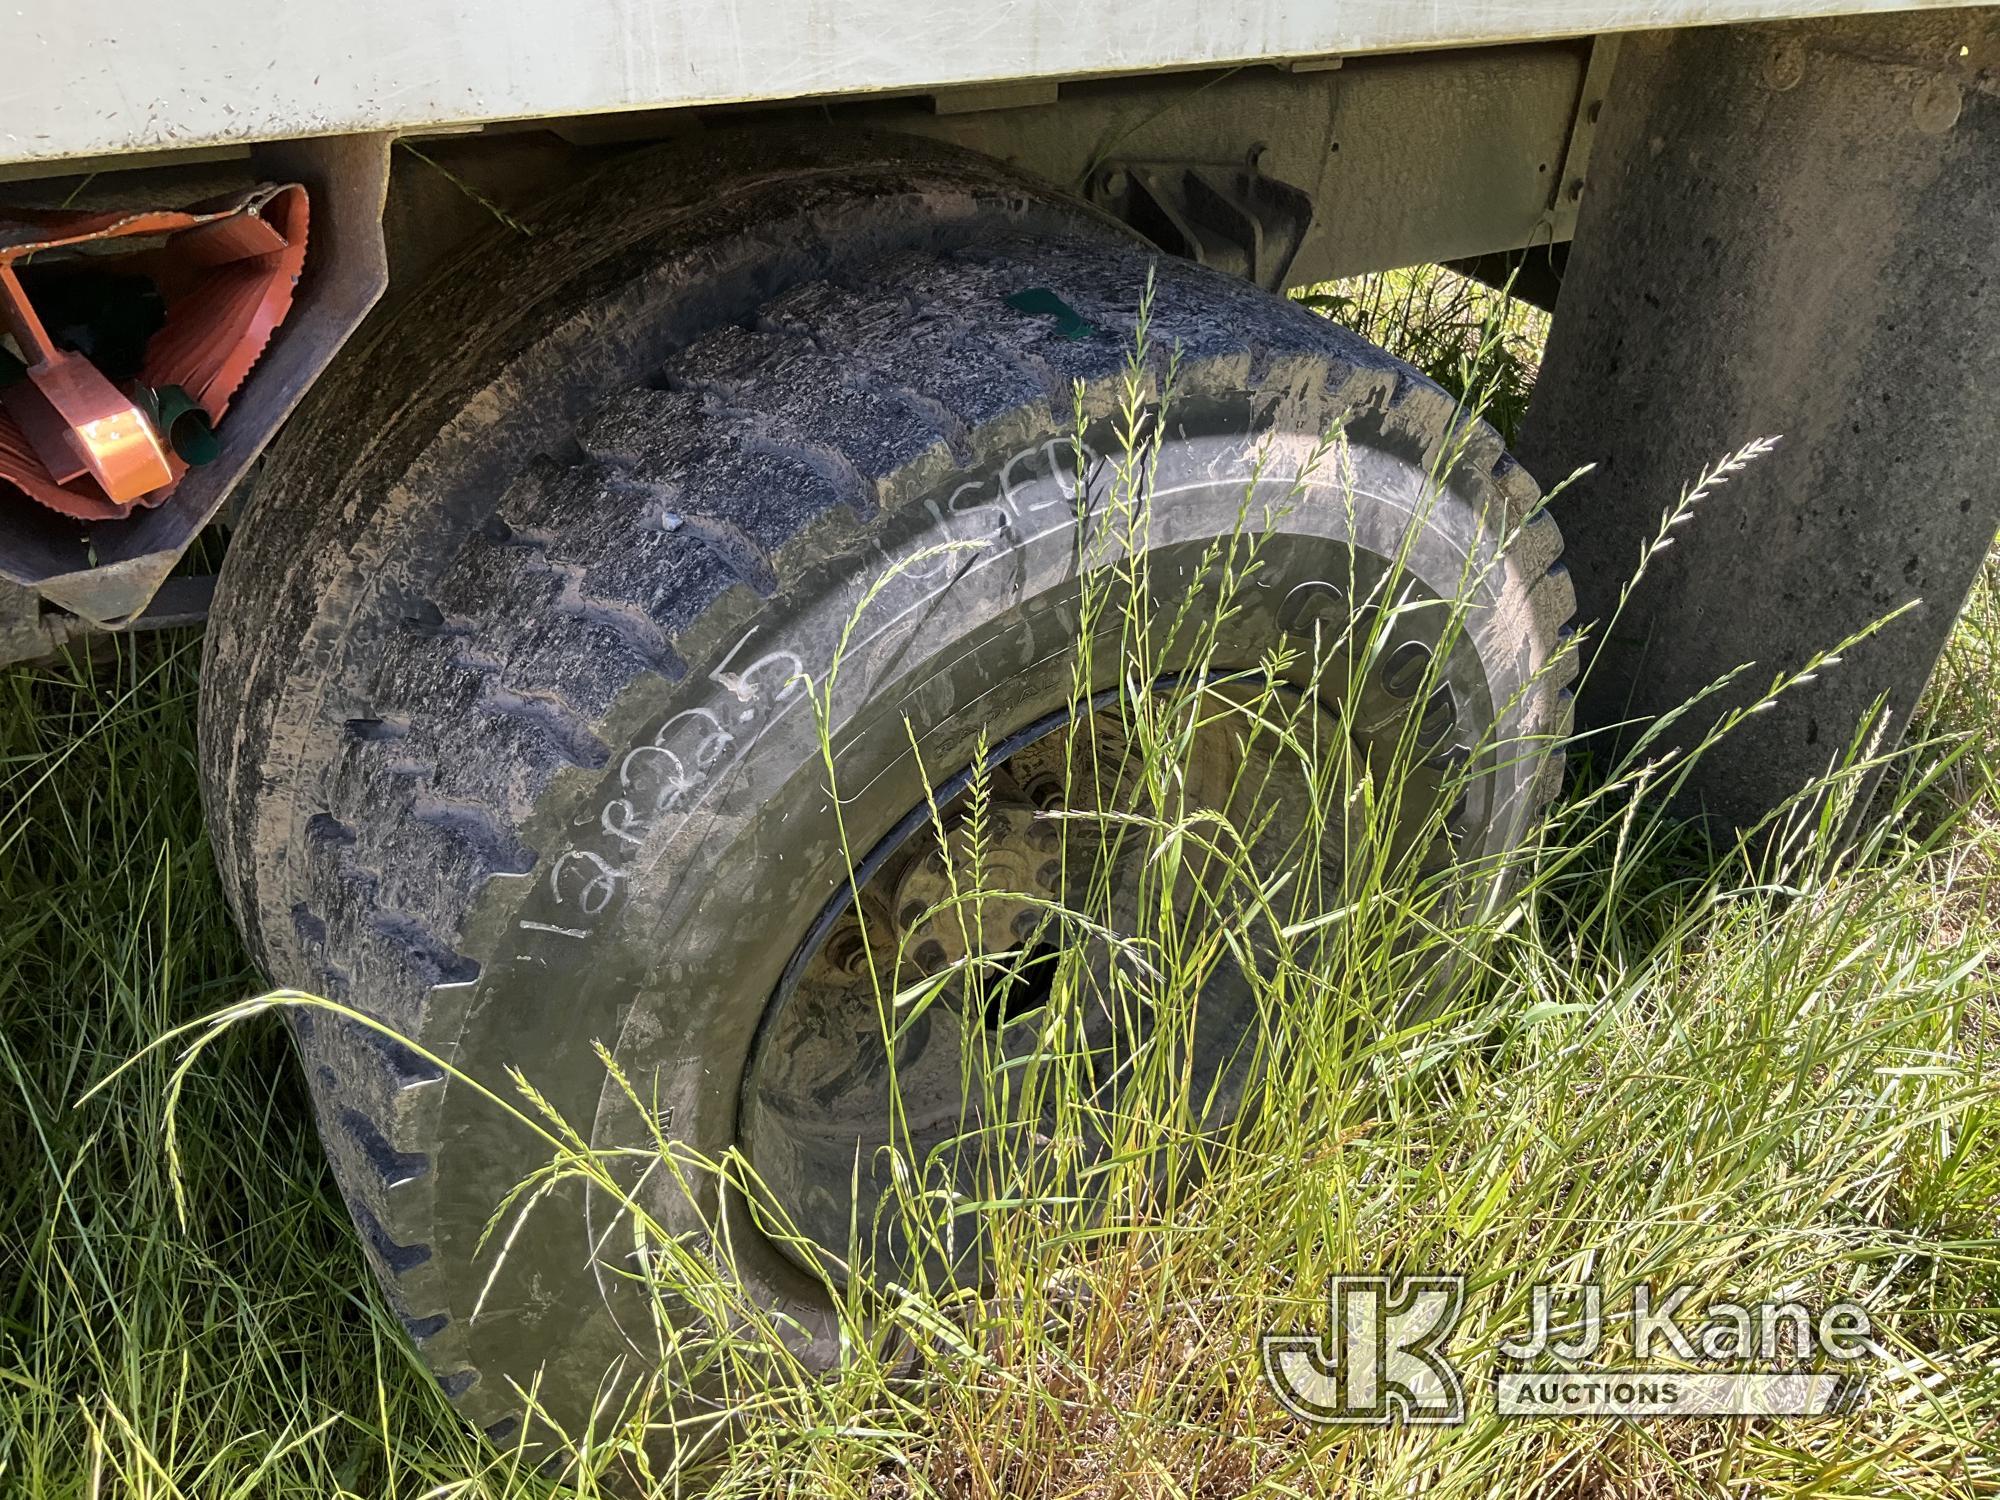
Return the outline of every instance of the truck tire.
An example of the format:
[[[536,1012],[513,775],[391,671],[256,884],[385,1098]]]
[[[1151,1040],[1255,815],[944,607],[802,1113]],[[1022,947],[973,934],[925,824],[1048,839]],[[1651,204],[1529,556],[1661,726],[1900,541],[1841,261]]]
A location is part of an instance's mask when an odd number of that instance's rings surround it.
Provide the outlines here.
[[[1436,387],[1355,335],[1254,287],[1155,254],[1083,207],[986,162],[910,141],[760,138],[666,151],[576,192],[520,240],[483,246],[379,332],[293,422],[228,553],[205,657],[201,749],[214,846],[239,921],[272,979],[352,1006],[503,1093],[510,1064],[600,1146],[642,1140],[591,1044],[604,1043],[670,1135],[712,1156],[731,1144],[766,1007],[845,879],[805,677],[819,682],[863,593],[894,572],[843,666],[834,718],[848,839],[869,848],[924,802],[924,769],[965,767],[982,728],[999,744],[1064,703],[1075,578],[1072,392],[1081,389],[1088,444],[1102,452],[1150,271],[1152,350],[1181,352],[1152,545],[1160,568],[1181,568],[1235,521],[1255,462],[1294,467],[1337,422],[1350,443],[1353,509],[1319,488],[1257,522],[1284,534],[1227,644],[1251,662],[1323,595],[1330,570],[1407,551],[1408,575],[1449,597],[1470,558],[1492,559],[1443,682],[1452,733],[1539,746],[1566,724],[1558,639],[1574,603],[1535,484]],[[514,1437],[530,1385],[551,1414],[580,1424],[610,1371],[644,1366],[645,1316],[610,1269],[601,1204],[567,1190],[529,1215],[474,1318],[496,1246],[477,1244],[500,1199],[547,1158],[535,1137],[411,1050],[355,1023],[301,1011],[294,1021],[333,1169],[385,1291],[447,1395],[496,1441]],[[1558,758],[1502,755],[1457,829],[1461,852],[1494,855],[1519,842],[1558,781]],[[752,1230],[738,1231],[737,1265],[757,1296],[797,1321],[808,1361],[833,1358],[832,1322],[815,1279]],[[1053,295],[1062,317],[1017,306],[1029,290]],[[940,541],[972,550],[910,565]]]

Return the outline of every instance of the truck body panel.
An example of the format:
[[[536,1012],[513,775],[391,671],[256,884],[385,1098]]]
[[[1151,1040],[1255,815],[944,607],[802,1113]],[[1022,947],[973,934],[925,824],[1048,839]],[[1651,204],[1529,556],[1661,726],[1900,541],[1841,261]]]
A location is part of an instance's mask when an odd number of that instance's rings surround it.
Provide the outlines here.
[[[789,0],[581,0],[555,7],[538,0],[349,0],[342,4],[251,6],[240,0],[186,0],[172,7],[136,7],[114,0],[0,8],[0,165],[379,131],[409,132],[591,114],[1138,73],[1526,41],[1663,28],[1928,8],[1905,0],[1497,0],[1360,0],[1294,5],[1275,0],[1152,0],[1144,6],[1021,0],[999,6],[850,0],[836,7]]]

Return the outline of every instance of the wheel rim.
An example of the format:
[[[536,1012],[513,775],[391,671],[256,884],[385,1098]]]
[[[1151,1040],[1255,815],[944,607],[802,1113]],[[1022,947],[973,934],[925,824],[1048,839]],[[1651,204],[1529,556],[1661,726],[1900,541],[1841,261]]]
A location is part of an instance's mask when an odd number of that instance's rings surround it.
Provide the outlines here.
[[[1096,812],[1133,813],[1137,766],[1112,693],[1027,727],[993,751],[977,797],[969,770],[944,783],[870,852],[794,954],[764,1018],[745,1076],[740,1119],[744,1150],[785,1230],[771,1237],[793,1263],[844,1281],[854,1244],[881,1270],[907,1274],[913,1254],[903,1216],[883,1199],[893,1191],[885,1150],[898,1149],[923,1188],[979,1201],[1037,1137],[1034,1105],[1010,1114],[983,1081],[1045,1060],[1050,1036],[1076,1039],[1088,1077],[1101,1091],[1148,1039],[1149,1016],[1108,1000],[1113,949],[1072,926],[1080,893],[1101,879],[1090,906],[1117,927],[1133,927],[1144,842]],[[1197,696],[1201,720],[1185,755],[1187,804],[1248,826],[1253,803],[1279,812],[1259,816],[1258,866],[1298,859],[1308,819],[1289,816],[1314,798],[1311,767],[1253,732],[1247,744],[1227,709],[1255,695],[1237,686],[1166,682],[1155,690]],[[1233,1119],[1251,1080],[1257,1037],[1256,985],[1233,964],[1221,964],[1200,986],[1189,1078],[1206,1129]],[[1354,817],[1353,785],[1363,757],[1331,712],[1289,688],[1284,695],[1316,724],[1323,760],[1335,762],[1342,818]],[[970,1225],[965,1233],[926,1236],[932,1272],[976,1280],[983,1237]],[[1193,920],[1204,897],[1219,899],[1226,871],[1211,857],[1174,896],[1179,917]],[[1320,882],[1336,887],[1356,827],[1344,824],[1310,851]],[[1067,984],[1057,983],[1064,948],[1073,952]],[[976,801],[984,832],[976,840],[969,826]],[[1053,999],[1071,1012],[1058,1020],[1046,1014]]]

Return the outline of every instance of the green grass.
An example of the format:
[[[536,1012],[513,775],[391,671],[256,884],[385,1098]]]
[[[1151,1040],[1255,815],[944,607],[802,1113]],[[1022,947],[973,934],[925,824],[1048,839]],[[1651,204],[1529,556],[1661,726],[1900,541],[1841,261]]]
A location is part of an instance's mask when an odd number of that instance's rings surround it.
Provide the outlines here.
[[[161,1139],[171,1057],[150,1055],[96,1101],[77,1103],[86,1089],[171,1026],[257,989],[224,905],[202,829],[194,749],[197,639],[143,643],[96,667],[12,669],[4,678],[0,895],[0,1186],[8,1228],[0,1253],[0,1492],[28,1495],[268,1495],[384,1494],[404,1448],[445,1464],[474,1457],[439,1401],[413,1377],[397,1326],[381,1310],[311,1131],[309,1103],[287,1040],[275,1026],[244,1027],[221,1041],[182,1099],[182,1168],[190,1185],[188,1222],[177,1221]]]
[[[1999,1495],[2000,1075],[1995,857],[2000,851],[2000,572],[1989,565],[1931,691],[1921,735],[1869,812],[1861,857],[1711,848],[1658,812],[1659,786],[1629,763],[1572,792],[1497,915],[1369,899],[1416,878],[1384,850],[1343,897],[1366,917],[1315,926],[1328,893],[1301,891],[1184,803],[1175,778],[1195,727],[1219,717],[1323,772],[1321,838],[1355,789],[1298,733],[1281,696],[1251,685],[1229,701],[1132,689],[1119,709],[1142,782],[1122,836],[1162,853],[1114,999],[1143,998],[1171,1037],[1228,938],[1262,952],[1272,1105],[1218,1141],[1197,1135],[1169,1047],[1110,1096],[1086,1101],[1052,1032],[1045,1101],[1062,1112],[1058,1143],[1103,1135],[1133,1148],[1096,1172],[1092,1207],[1063,1203],[1063,1152],[996,1158],[989,1255],[1001,1297],[981,1304],[920,1284],[908,1299],[853,1298],[854,1359],[837,1382],[804,1380],[749,1335],[683,1348],[739,1385],[735,1456],[712,1481],[722,1493],[848,1496],[1433,1495]],[[377,1298],[316,1148],[289,1043],[270,1013],[196,1032],[207,1044],[177,1075],[174,1048],[147,1053],[85,1102],[84,1093],[157,1038],[255,992],[203,842],[192,741],[198,644],[183,638],[126,648],[108,665],[13,670],[0,679],[0,1183],[11,1231],[0,1244],[0,1493],[49,1496],[514,1495],[540,1488],[464,1434]],[[1397,1266],[1471,1271],[1475,1282],[1463,1347],[1476,1391],[1533,1278],[1692,1281],[1707,1291],[1866,1300],[1888,1355],[1860,1412],[1820,1422],[1624,1426],[1474,1421],[1445,1431],[1302,1428],[1279,1412],[1257,1377],[1256,1333],[1310,1325],[1329,1272]],[[1437,374],[1503,395],[1531,378],[1505,324],[1427,313],[1485,297],[1427,274],[1342,285],[1348,315]],[[1475,980],[1427,1015],[1399,1005],[1441,940]],[[664,1262],[663,1279],[725,1311],[735,1289],[694,1259]],[[1050,1008],[1052,1026],[1089,983],[1078,943]],[[164,1131],[174,1088],[186,1218],[177,1217]],[[922,1351],[923,1390],[913,1389],[885,1327]],[[603,1172],[585,1150],[551,1148],[553,1170]],[[937,999],[890,977],[891,1015]],[[1143,476],[1123,487],[1126,524],[1143,524]],[[1227,895],[1186,919],[1188,885]],[[999,963],[966,976],[973,987],[1009,982]],[[910,1200],[919,1233],[935,1208]]]
[[[1549,333],[1551,316],[1527,302],[1436,265],[1422,265],[1391,272],[1350,277],[1298,291],[1294,298],[1385,347],[1455,393],[1479,392],[1482,413],[1511,445],[1519,433]]]

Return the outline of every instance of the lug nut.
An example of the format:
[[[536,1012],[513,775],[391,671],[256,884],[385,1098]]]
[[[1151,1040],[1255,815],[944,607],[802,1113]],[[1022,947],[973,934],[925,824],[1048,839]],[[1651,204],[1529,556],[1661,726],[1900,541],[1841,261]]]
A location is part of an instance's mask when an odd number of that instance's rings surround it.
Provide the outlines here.
[[[1064,785],[1061,779],[1053,775],[1043,775],[1034,779],[1027,789],[1027,797],[1040,811],[1047,812],[1059,808],[1064,803]]]
[[[827,958],[835,967],[852,976],[861,972],[866,950],[866,946],[859,931],[850,926],[836,933],[827,944]]]

